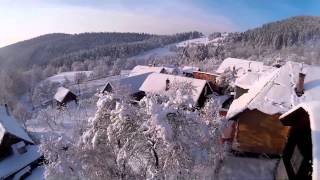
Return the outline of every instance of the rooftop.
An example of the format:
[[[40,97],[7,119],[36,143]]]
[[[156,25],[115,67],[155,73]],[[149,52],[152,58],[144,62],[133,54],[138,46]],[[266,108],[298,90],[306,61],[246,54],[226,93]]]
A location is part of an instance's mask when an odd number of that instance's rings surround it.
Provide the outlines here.
[[[148,66],[138,65],[134,67],[131,71],[129,75],[129,76],[133,76],[147,73],[154,73],[152,72],[159,73],[160,73],[165,69],[162,67]]]
[[[258,81],[252,85],[248,92],[244,94],[233,102],[227,114],[227,118],[231,118],[238,114],[246,109],[252,110],[256,109],[264,113],[272,115],[277,113],[281,114],[287,111],[298,104],[303,102],[315,100],[320,100],[320,67],[307,65],[295,62],[288,61],[285,65],[278,69],[275,69],[273,72],[266,75]],[[298,76],[301,71],[306,74],[304,86],[304,94],[300,97],[297,96],[294,89],[298,80]]]
[[[4,179],[8,177],[22,169],[38,159],[42,156],[38,151],[39,151],[39,148],[35,145],[28,145],[27,147],[26,145],[27,151],[28,152],[21,154],[14,154],[1,161],[0,162],[0,179]]]
[[[242,59],[232,58],[226,58],[220,65],[216,71],[218,73],[223,73],[228,70],[233,70],[234,67],[238,75],[244,74],[249,71],[254,72],[260,72],[264,70],[264,67],[263,62],[253,61],[246,60]]]
[[[70,90],[64,87],[59,87],[57,90],[56,94],[54,95],[54,99],[60,102],[64,101],[63,100],[69,92],[71,92]]]
[[[8,115],[4,106],[0,106],[0,145],[2,141],[3,136],[4,138],[5,133],[9,133],[30,143],[34,143],[33,142],[29,136],[19,123],[18,123],[16,119]]]
[[[157,93],[164,92],[166,88],[166,80],[169,79],[170,83],[179,82],[184,82],[191,83],[192,86],[194,86],[194,90],[192,96],[193,103],[196,104],[207,82],[204,80],[197,79],[171,75],[158,73],[153,73],[149,75],[141,86],[140,89],[142,91],[152,93]]]

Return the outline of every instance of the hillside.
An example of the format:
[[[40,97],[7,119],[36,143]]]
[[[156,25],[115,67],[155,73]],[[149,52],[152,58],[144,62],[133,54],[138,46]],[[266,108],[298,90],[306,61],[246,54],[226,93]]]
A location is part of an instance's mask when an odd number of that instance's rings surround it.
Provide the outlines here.
[[[249,30],[239,34],[234,35],[234,41],[237,42],[241,41],[250,44],[250,45],[267,46],[271,47],[275,49],[279,49],[296,45],[304,45],[309,42],[314,42],[320,40],[320,17],[316,16],[298,16],[266,24],[261,27]]]
[[[46,65],[54,61],[59,61],[59,64],[63,64],[69,59],[73,59],[76,61],[82,61],[86,58],[94,59],[106,56],[110,56],[116,58],[120,57],[121,52],[123,56],[135,55],[143,51],[163,46],[164,45],[190,39],[188,38],[198,37],[200,33],[184,33],[168,36],[170,35],[154,35],[142,33],[84,33],[80,34],[51,34],[45,35],[32,39],[21,42],[1,48],[0,49],[1,66],[9,65],[21,67],[25,68],[34,65]]]

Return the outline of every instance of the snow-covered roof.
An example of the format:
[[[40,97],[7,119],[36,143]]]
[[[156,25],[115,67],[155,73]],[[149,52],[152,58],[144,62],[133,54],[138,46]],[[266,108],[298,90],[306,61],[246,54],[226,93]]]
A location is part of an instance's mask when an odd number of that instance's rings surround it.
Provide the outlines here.
[[[199,67],[191,66],[185,66],[182,68],[182,72],[187,73],[191,73],[191,74],[195,71],[200,71],[200,68]]]
[[[150,73],[154,73],[152,72],[159,73],[160,73],[165,69],[162,67],[148,66],[138,65],[134,67],[131,71],[129,75],[129,76],[133,76],[141,74]]]
[[[54,95],[54,99],[58,101],[58,102],[62,102],[63,100],[69,92],[71,92],[70,90],[64,87],[59,87],[57,90],[56,94]]]
[[[27,147],[26,145],[27,152],[22,154],[13,154],[6,158],[0,161],[0,179],[4,179],[8,177],[22,169],[38,159],[42,156],[39,152],[39,150],[38,146],[34,145],[28,145]]]
[[[235,80],[235,85],[244,89],[250,89],[250,87],[260,79],[263,75],[263,73],[253,72],[249,72]]]
[[[277,113],[281,114],[287,111],[297,104],[308,101],[316,100],[320,100],[320,66],[315,66],[305,65],[300,63],[288,61],[285,65],[271,73],[266,75],[257,82],[249,89],[248,93],[243,94],[243,95],[234,101],[231,105],[226,118],[231,118],[238,114],[246,109],[250,109],[251,110],[256,109],[264,113],[272,115]],[[304,94],[300,97],[297,96],[294,89],[298,80],[299,72],[302,72],[306,74],[304,86]]]
[[[108,82],[113,88],[116,86],[120,87],[125,90],[128,94],[132,94],[136,93],[140,91],[139,89],[140,87],[148,76],[149,75],[152,73],[144,73],[146,74],[141,74],[133,76],[123,78],[115,80]]]
[[[228,70],[233,70],[234,67],[238,75],[240,74],[244,74],[250,70],[252,72],[259,72],[263,71],[264,67],[263,62],[253,61],[246,60],[242,59],[232,58],[226,58],[220,65],[216,71],[218,73],[223,73]]]
[[[2,106],[0,106],[0,145],[2,142],[3,138],[6,133],[8,133],[24,140],[30,143],[34,143],[33,142],[29,136],[19,123],[18,123],[16,119],[8,115],[6,111],[6,108]]]
[[[311,101],[309,102],[301,103],[279,117],[282,119],[299,109],[302,108],[308,113],[310,122],[311,134],[312,138],[312,142],[313,156],[312,154],[313,160],[313,179],[315,180],[319,178],[320,178],[320,114],[319,116],[320,108],[320,101]]]
[[[152,93],[160,93],[165,91],[166,87],[166,79],[170,80],[170,83],[178,82],[182,82],[191,83],[191,84],[195,89],[193,92],[192,97],[193,103],[196,104],[207,82],[204,80],[197,79],[184,77],[180,76],[171,75],[158,73],[153,73],[149,75],[141,86],[140,89],[142,91]]]

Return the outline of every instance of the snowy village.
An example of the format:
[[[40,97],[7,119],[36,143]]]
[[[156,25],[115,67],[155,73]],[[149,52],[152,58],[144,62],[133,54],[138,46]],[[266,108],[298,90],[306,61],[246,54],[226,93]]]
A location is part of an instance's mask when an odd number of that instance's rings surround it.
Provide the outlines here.
[[[109,0],[105,1],[91,0],[0,0],[0,126],[0,180],[320,180],[320,2],[314,0],[304,1],[283,0],[279,1],[254,0],[163,0],[159,1],[137,0]]]
[[[44,105],[54,109],[56,114],[43,116],[54,116],[64,122],[41,124],[36,119],[27,121],[26,130],[10,114],[10,109],[6,104],[1,107],[1,148],[0,175],[2,179],[10,178],[15,179],[34,179],[44,172],[43,166],[51,166],[50,161],[59,159],[58,166],[69,167],[71,155],[85,156],[81,150],[71,150],[68,144],[72,143],[73,132],[62,132],[72,140],[57,140],[54,144],[39,141],[36,135],[50,131],[56,131],[57,126],[62,126],[61,130],[67,130],[71,126],[86,129],[76,122],[79,118],[70,116],[86,116],[82,111],[93,111],[82,102],[92,96],[98,97],[97,111],[93,117],[87,118],[92,127],[82,134],[82,141],[89,141],[90,148],[108,148],[102,146],[118,146],[109,148],[118,152],[116,161],[129,161],[134,175],[148,163],[153,163],[145,176],[151,176],[156,173],[156,168],[172,168],[176,162],[170,162],[188,155],[182,153],[191,153],[197,166],[195,170],[205,174],[197,175],[197,172],[179,172],[161,175],[179,177],[174,173],[189,173],[197,177],[218,177],[222,179],[231,179],[236,176],[246,178],[248,173],[252,177],[262,177],[266,179],[307,178],[312,173],[317,176],[320,171],[317,158],[319,118],[317,112],[320,107],[319,85],[320,67],[289,61],[282,65],[267,66],[261,62],[227,57],[214,72],[203,72],[199,67],[191,66],[178,67],[174,66],[137,65],[130,71],[125,71],[116,78],[112,77],[106,79],[90,80],[69,87],[59,86],[51,102]],[[136,143],[145,140],[144,144],[130,144],[131,138],[138,138]],[[50,151],[52,144],[56,151],[62,151],[59,157]],[[77,173],[70,164],[70,174]],[[61,80],[61,74],[50,79]],[[107,131],[110,137],[99,137],[105,135],[102,131]],[[97,153],[95,158],[106,155]],[[110,144],[106,144],[105,138],[109,138]],[[110,118],[109,122],[105,119],[105,115]],[[145,151],[154,149],[153,153]],[[168,150],[158,150],[162,148],[168,148]],[[102,128],[103,123],[108,129]],[[109,173],[110,177],[117,175]],[[183,148],[189,148],[188,152]]]

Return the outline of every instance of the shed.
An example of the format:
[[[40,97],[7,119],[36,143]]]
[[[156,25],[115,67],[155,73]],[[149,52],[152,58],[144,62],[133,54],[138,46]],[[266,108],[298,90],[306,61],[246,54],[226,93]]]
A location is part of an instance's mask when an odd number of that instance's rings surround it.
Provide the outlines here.
[[[148,66],[138,65],[134,67],[131,71],[129,75],[129,76],[133,76],[147,73],[163,73],[165,72],[165,68],[164,67]]]
[[[286,143],[289,131],[288,127],[282,125],[279,119],[279,116],[290,109],[297,104],[307,101],[314,100],[320,100],[320,68],[317,66],[311,66],[293,62],[287,62],[285,65],[262,78],[249,89],[249,91],[241,96],[232,103],[226,117],[230,120],[235,120],[237,124],[236,134],[234,140],[233,149],[248,152],[272,154],[278,155],[282,153]],[[304,91],[300,94],[295,91],[299,84],[303,86]],[[301,79],[299,75],[302,72],[306,73],[305,80],[300,83]]]
[[[18,122],[17,120],[8,114],[6,109],[4,106],[0,106],[0,159],[8,154],[11,148],[11,145],[17,143],[21,141],[25,142],[27,144],[34,144],[34,143],[27,133]]]
[[[318,179],[320,174],[320,167],[319,163],[320,159],[320,118],[319,114],[320,108],[320,101],[311,101],[309,102],[301,103],[290,110],[281,116],[280,119],[283,125],[291,127],[290,130],[288,141],[285,148],[282,159],[285,169],[278,169],[278,174],[285,173],[290,179]]]
[[[57,90],[56,95],[55,93],[54,98],[56,101],[58,106],[65,106],[68,102],[75,101],[77,104],[77,96],[72,92],[68,89],[64,87],[59,87]]]
[[[194,88],[193,92],[194,93],[190,94],[192,101],[191,103],[195,106],[199,106],[199,107],[203,106],[206,99],[206,96],[212,93],[212,90],[207,81],[203,80],[185,77],[165,74],[155,73],[151,73],[146,79],[142,85],[141,84],[140,90],[145,92],[148,93],[161,93],[165,92],[168,87],[167,86],[167,82],[169,81],[170,83],[179,82],[183,82],[190,83]]]

